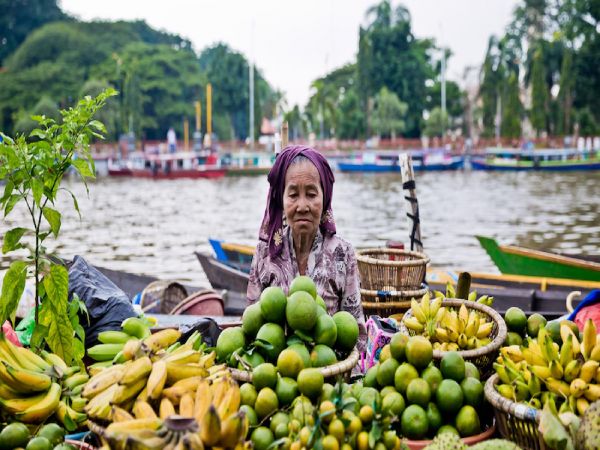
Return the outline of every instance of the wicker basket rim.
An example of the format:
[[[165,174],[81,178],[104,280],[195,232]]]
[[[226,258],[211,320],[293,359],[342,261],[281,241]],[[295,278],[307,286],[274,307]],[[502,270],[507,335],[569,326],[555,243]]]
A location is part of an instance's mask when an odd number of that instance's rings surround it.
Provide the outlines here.
[[[331,365],[319,368],[325,378],[330,377],[350,371],[358,363],[359,357],[359,353],[356,347],[355,347],[345,360],[336,363]],[[230,369],[233,378],[239,381],[250,382],[252,381],[252,372],[233,368]]]
[[[376,265],[387,266],[395,266],[399,267],[408,266],[426,265],[431,259],[423,253],[409,250],[381,248],[370,248],[356,251],[357,260],[360,262]],[[411,256],[416,258],[411,260],[391,261],[383,260],[375,258],[369,256],[369,254],[391,254]]]
[[[403,290],[399,291],[395,290],[394,291],[378,290],[374,290],[360,289],[360,293],[363,295],[372,296],[380,296],[380,294],[385,294],[382,296],[389,297],[414,297],[421,296],[421,297],[427,293],[428,289],[427,287],[413,290]]]
[[[442,306],[449,306],[460,307],[463,303],[468,308],[478,310],[487,314],[498,324],[498,331],[496,337],[488,344],[480,348],[468,350],[459,350],[458,353],[464,358],[476,358],[498,350],[504,342],[507,336],[507,327],[504,320],[497,311],[487,305],[463,299],[446,299],[442,300]],[[449,352],[435,349],[433,352],[433,359],[440,359]],[[405,314],[403,318],[408,318],[412,317],[412,312],[410,308]]]
[[[484,394],[489,403],[495,408],[503,412],[514,416],[522,420],[526,420],[539,423],[541,412],[540,410],[524,404],[516,402],[501,396],[494,387],[499,382],[499,378],[498,374],[493,374],[486,382],[484,386]]]

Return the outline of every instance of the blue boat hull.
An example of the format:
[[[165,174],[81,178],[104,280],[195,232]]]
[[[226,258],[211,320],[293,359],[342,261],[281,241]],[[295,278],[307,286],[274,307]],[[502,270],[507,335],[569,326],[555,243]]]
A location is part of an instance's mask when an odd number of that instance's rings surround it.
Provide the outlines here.
[[[337,163],[339,171],[346,172],[400,172],[401,170],[399,165],[385,165],[373,163],[357,163],[340,161]],[[421,165],[419,164],[413,164],[413,171],[438,171],[457,170],[463,168],[464,164],[464,158],[456,158],[450,163],[441,163]]]
[[[472,160],[471,165],[473,170],[498,171],[585,171],[600,170],[600,163],[578,164],[568,164],[552,166],[524,166],[498,165],[487,163],[482,161]]]

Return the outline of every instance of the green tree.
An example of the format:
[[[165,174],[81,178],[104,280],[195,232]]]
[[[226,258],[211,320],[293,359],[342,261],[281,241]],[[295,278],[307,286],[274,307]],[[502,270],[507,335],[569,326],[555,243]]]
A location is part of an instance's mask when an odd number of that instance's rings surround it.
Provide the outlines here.
[[[396,94],[383,87],[375,98],[375,105],[372,118],[372,123],[373,129],[377,132],[379,136],[389,136],[393,139],[405,129],[406,124],[403,118],[406,116],[408,105],[400,100]]]
[[[448,129],[449,121],[448,113],[442,110],[440,107],[436,106],[430,111],[429,116],[425,122],[424,134],[429,137],[439,137],[443,136],[444,132]]]
[[[572,53],[568,47],[564,53],[561,68],[560,81],[560,85],[558,97],[559,114],[556,133],[560,135],[565,134],[570,134],[572,131],[572,109],[573,103],[574,79]]]
[[[339,111],[340,115],[338,131],[338,136],[342,139],[354,139],[363,138],[366,136],[365,115],[363,108],[361,106],[359,97],[354,88],[345,92],[343,97],[339,105]]]
[[[600,127],[597,120],[588,107],[579,110],[576,114],[576,120],[579,127],[579,136],[593,136],[597,135],[600,131]]]
[[[26,113],[22,113],[20,118],[15,125],[15,130],[21,134],[29,134],[39,124],[31,117],[36,115],[50,118],[54,120],[58,120],[60,115],[58,105],[53,100],[46,96],[43,96],[33,108],[32,111]]]
[[[543,59],[543,54],[541,49],[537,49],[534,54],[531,81],[532,96],[531,119],[532,125],[538,135],[543,131],[547,131],[548,123],[549,96]]]
[[[522,132],[521,121],[522,107],[519,96],[519,88],[517,75],[512,73],[507,82],[503,98],[502,112],[501,133],[502,137],[513,138],[519,138]]]

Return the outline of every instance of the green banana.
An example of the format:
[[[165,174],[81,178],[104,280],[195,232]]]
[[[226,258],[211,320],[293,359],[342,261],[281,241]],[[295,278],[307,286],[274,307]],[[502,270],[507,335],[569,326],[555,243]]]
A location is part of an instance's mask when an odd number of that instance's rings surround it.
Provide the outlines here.
[[[99,344],[89,348],[87,351],[88,356],[96,361],[106,361],[113,360],[118,352],[119,353],[123,348],[123,344]]]
[[[144,339],[151,335],[150,329],[146,322],[140,318],[136,317],[131,317],[124,320],[121,326],[123,331],[127,334],[133,337],[140,339]]]
[[[89,375],[88,375],[84,373],[78,373],[73,375],[72,375],[63,382],[63,387],[64,387],[70,390],[74,389],[76,387],[85,383],[89,380]]]
[[[107,330],[102,332],[98,334],[98,339],[101,343],[106,344],[123,344],[132,338],[132,336],[122,331],[111,330]]]

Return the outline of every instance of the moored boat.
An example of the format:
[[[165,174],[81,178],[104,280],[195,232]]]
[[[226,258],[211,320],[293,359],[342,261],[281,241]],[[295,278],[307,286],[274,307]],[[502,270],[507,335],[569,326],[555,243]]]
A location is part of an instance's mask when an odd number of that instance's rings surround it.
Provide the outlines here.
[[[221,168],[222,167],[226,169],[226,176],[247,176],[264,175],[268,174],[273,164],[275,158],[275,154],[265,153],[257,153],[242,151],[223,155],[220,159]]]
[[[596,151],[579,150],[571,148],[567,149],[530,149],[526,150],[499,148],[487,148],[484,155],[476,155],[471,158],[471,165],[474,170],[509,171],[532,171],[536,170],[555,171],[600,170],[600,154]]]
[[[205,155],[201,155],[194,152],[181,152],[169,154],[150,154],[136,153],[130,157],[130,165],[131,175],[134,177],[158,179],[199,178],[219,178],[225,176],[226,170],[220,166],[215,156],[211,154]]]
[[[396,153],[380,153],[366,152],[355,156],[338,160],[337,165],[338,169],[343,172],[400,172],[400,156],[404,152]],[[414,171],[434,171],[457,170],[462,168],[464,164],[464,156],[452,155],[448,151],[441,149],[433,150],[414,150],[407,152],[410,154]]]

